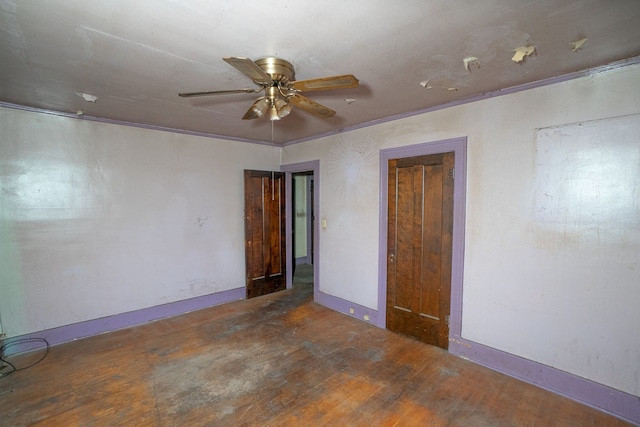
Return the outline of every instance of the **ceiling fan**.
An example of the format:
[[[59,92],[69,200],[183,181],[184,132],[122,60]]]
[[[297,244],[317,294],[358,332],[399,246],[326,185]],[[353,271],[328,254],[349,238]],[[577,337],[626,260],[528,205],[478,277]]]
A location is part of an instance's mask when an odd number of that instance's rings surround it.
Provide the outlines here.
[[[260,88],[254,89],[250,88],[227,90],[179,93],[180,97],[193,97],[213,95],[221,95],[241,93],[258,93],[264,91],[265,95],[257,98],[242,118],[246,120],[267,117],[271,120],[279,120],[291,113],[292,105],[320,117],[325,118],[333,116],[336,112],[300,94],[302,92],[336,89],[353,88],[358,87],[359,81],[352,75],[345,75],[296,81],[294,79],[295,70],[292,64],[285,60],[274,57],[267,57],[253,61],[249,59],[240,57],[226,57],[222,59],[250,78]]]

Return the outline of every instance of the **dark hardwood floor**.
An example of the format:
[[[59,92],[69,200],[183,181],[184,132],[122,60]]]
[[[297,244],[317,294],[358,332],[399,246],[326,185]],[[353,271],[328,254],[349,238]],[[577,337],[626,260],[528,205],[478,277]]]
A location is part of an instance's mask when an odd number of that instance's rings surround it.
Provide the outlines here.
[[[312,284],[302,283],[289,290],[244,301],[240,301],[56,346],[40,364],[0,379],[0,426],[11,426],[413,426],[623,426],[628,424],[596,410],[451,355],[445,351],[381,329],[312,303]],[[10,359],[18,366],[37,356],[37,352]]]

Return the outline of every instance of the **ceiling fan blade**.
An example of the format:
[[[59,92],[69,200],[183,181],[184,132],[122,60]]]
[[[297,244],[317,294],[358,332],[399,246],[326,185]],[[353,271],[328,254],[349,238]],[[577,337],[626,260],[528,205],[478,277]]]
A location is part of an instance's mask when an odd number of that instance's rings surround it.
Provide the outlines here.
[[[256,64],[251,60],[247,58],[237,57],[226,57],[222,59],[228,63],[251,79],[252,80],[257,83],[268,84],[272,84],[272,78],[267,74]]]
[[[209,91],[196,92],[182,93],[177,94],[181,97],[196,97],[200,96],[219,95],[229,94],[244,93],[256,93],[262,90],[253,89],[248,88],[244,89],[227,90]]]
[[[333,110],[307,98],[298,94],[294,94],[287,98],[290,103],[299,108],[313,114],[323,118],[331,117],[337,113]]]
[[[354,88],[359,86],[359,80],[352,75],[342,75],[338,76],[296,81],[292,82],[289,86],[291,89],[303,92],[308,91],[337,89]]]

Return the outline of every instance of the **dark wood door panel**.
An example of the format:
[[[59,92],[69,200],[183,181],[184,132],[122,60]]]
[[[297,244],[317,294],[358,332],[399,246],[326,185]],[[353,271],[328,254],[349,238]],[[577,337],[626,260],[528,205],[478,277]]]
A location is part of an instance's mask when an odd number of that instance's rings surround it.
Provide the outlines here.
[[[450,288],[452,247],[453,187],[454,153],[444,153],[389,161],[388,193],[389,197],[388,227],[387,328],[444,348],[448,348],[448,318],[450,307]]]
[[[245,185],[245,246],[247,299],[284,289],[286,288],[285,259],[285,216],[284,173],[280,172],[248,170],[244,171]]]

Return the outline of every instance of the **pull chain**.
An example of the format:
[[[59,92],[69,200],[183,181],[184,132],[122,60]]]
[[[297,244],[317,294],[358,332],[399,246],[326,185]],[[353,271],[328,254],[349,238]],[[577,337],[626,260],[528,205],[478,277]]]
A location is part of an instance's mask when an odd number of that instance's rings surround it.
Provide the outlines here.
[[[272,201],[276,200],[275,199],[275,173],[276,172],[272,171]],[[271,120],[271,139],[272,145],[274,142],[274,122],[275,121]]]

